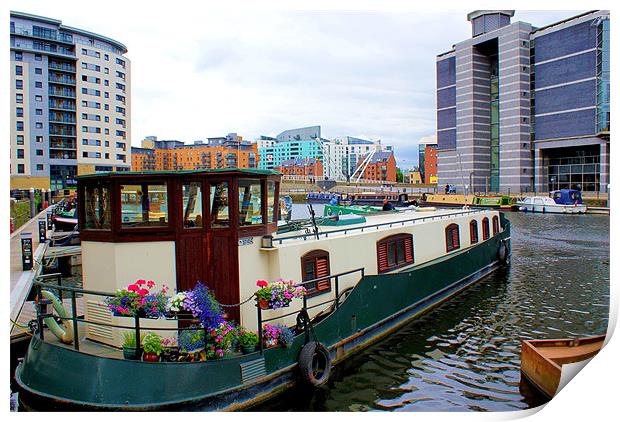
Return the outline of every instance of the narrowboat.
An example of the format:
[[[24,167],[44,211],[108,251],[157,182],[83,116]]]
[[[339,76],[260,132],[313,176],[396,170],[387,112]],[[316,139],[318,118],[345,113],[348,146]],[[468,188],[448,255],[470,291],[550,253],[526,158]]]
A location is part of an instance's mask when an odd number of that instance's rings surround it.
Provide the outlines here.
[[[507,210],[510,210],[513,205],[513,199],[507,195],[493,196],[470,195],[452,194],[428,194],[426,193],[422,195],[421,204],[430,206],[453,207],[461,207],[465,206],[474,207],[484,207]]]
[[[407,193],[387,192],[363,192],[361,193],[354,193],[349,195],[350,204],[364,206],[383,206],[385,199],[394,205],[403,206],[416,205],[418,204],[417,200],[410,201]]]
[[[521,365],[522,380],[532,386],[547,399],[551,399],[557,393],[560,383],[563,364],[580,362],[593,357],[600,351],[604,343],[605,335],[584,338],[572,339],[530,340],[522,340]]]
[[[460,210],[440,209],[423,213],[408,210],[329,219],[320,223],[314,218],[296,231],[278,232],[280,173],[269,170],[216,169],[195,171],[103,173],[78,177],[79,203],[83,275],[83,288],[63,287],[36,279],[33,286],[38,299],[36,328],[26,354],[14,374],[22,407],[35,410],[243,410],[270,398],[300,382],[315,387],[326,382],[333,367],[510,262],[510,222],[497,210]],[[186,292],[205,284],[226,312],[227,324],[237,324],[258,335],[257,347],[199,359],[203,350],[188,359],[154,362],[147,360],[144,342],[144,360],[136,360],[135,352],[152,333],[167,332],[180,339],[184,332],[203,329],[190,326],[181,314],[155,318],[139,313],[129,317],[112,312],[107,301],[135,281]],[[257,289],[276,279],[293,280],[298,297],[281,306],[266,306]],[[284,347],[269,340],[267,325],[289,329],[291,335]],[[134,351],[125,356],[122,346],[124,333],[134,334]]]
[[[344,204],[349,203],[349,199],[347,194],[336,193],[326,192],[309,192],[306,196],[306,202],[310,203],[325,204],[334,203],[339,203]]]

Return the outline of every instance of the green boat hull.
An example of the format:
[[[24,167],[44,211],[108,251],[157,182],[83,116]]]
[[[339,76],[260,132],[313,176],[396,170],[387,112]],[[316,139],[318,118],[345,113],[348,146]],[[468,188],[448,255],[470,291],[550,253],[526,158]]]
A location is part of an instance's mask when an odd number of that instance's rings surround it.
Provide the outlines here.
[[[16,370],[15,378],[20,390],[20,401],[27,407],[39,410],[214,410],[237,410],[249,407],[276,395],[298,381],[296,368],[299,352],[307,340],[303,333],[295,337],[292,346],[265,349],[263,355],[259,352],[213,361],[190,363],[151,363],[93,356],[41,341],[37,334],[33,337],[24,360]],[[441,258],[394,273],[364,276],[345,300],[334,312],[313,327],[319,341],[328,347],[334,363],[338,363],[357,351],[370,345],[489,274],[500,266],[499,251],[502,241],[510,255],[510,223],[502,216],[502,225],[506,229],[497,235],[472,247],[452,253]]]

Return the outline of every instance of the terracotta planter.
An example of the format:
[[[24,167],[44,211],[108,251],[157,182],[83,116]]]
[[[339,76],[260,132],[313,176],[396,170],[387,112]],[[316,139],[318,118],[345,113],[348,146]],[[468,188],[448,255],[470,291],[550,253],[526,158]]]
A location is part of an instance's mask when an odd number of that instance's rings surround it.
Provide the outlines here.
[[[144,352],[143,355],[143,361],[150,362],[159,362],[160,360],[160,356],[155,353],[151,352]]]
[[[269,302],[269,300],[265,299],[259,299],[258,302],[258,307],[259,305],[260,309],[265,310],[270,309]]]

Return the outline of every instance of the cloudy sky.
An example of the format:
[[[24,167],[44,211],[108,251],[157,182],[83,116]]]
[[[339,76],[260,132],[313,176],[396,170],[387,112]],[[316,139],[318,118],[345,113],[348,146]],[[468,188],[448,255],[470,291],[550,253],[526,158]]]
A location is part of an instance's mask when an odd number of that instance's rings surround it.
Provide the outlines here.
[[[252,141],[260,135],[274,135],[286,129],[321,124],[323,138],[347,135],[376,139],[395,146],[397,163],[404,167],[417,164],[417,144],[420,138],[435,134],[435,55],[450,49],[453,44],[471,36],[466,14],[473,9],[433,11],[396,10],[392,11],[325,11],[229,8],[211,9],[207,7],[157,7],[145,2],[111,1],[97,3],[62,1],[12,1],[11,9],[59,19],[65,24],[108,36],[125,44],[132,64],[132,144],[137,146],[145,135],[155,135],[162,139],[177,139],[187,142],[235,132]],[[579,11],[518,11],[512,21],[523,20],[539,27],[573,15]]]

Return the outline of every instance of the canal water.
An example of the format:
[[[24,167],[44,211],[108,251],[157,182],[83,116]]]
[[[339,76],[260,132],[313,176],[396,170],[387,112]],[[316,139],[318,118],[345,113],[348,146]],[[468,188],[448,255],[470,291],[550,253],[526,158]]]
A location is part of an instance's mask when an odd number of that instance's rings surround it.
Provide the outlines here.
[[[336,367],[327,386],[314,391],[294,389],[262,406],[256,410],[285,411],[505,411],[525,409],[542,404],[539,398],[520,386],[520,339],[537,339],[588,336],[606,333],[609,310],[609,217],[597,215],[570,216],[542,214],[507,213],[512,229],[512,263],[510,267],[494,274],[340,366]],[[293,218],[302,218],[308,215],[304,205],[294,205]],[[316,215],[322,215],[321,205],[315,207]]]

